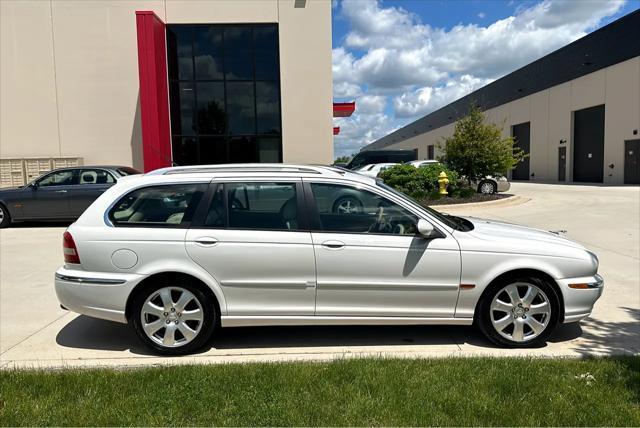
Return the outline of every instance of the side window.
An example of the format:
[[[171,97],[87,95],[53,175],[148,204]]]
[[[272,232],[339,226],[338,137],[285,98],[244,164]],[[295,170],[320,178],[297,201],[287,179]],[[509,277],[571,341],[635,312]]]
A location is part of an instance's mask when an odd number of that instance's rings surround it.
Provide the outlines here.
[[[372,192],[341,185],[312,183],[311,188],[317,207],[321,231],[339,233],[364,233],[406,235],[414,235],[417,231],[417,217],[402,207],[387,199]]]
[[[79,184],[111,184],[115,183],[115,180],[111,174],[104,170],[85,169],[80,171]]]
[[[73,176],[75,171],[71,170],[65,170],[52,173],[46,176],[37,182],[38,186],[54,186],[73,185],[74,183]]]
[[[109,217],[114,225],[125,226],[155,226],[176,227],[188,225],[199,202],[206,188],[205,184],[180,184],[173,185],[152,186],[138,189],[131,192],[118,201],[109,213]]]
[[[217,228],[224,228],[226,225],[226,212],[224,204],[224,187],[222,184],[218,184],[214,193],[205,221],[204,226],[208,227]]]
[[[267,230],[299,230],[297,203],[296,184],[292,183],[257,182],[253,183],[225,183],[225,189],[227,193],[228,215],[229,228]]]

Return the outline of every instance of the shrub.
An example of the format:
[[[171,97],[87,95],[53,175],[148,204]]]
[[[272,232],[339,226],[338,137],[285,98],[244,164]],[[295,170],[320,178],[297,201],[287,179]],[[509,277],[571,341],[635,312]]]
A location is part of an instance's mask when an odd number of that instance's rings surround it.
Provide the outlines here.
[[[386,169],[380,174],[380,178],[388,185],[402,192],[415,199],[419,199],[430,198],[433,193],[437,193],[439,189],[438,180],[439,174],[444,171],[449,179],[449,189],[455,189],[458,181],[458,174],[441,164],[437,164],[429,165],[418,168],[408,164],[401,164]]]

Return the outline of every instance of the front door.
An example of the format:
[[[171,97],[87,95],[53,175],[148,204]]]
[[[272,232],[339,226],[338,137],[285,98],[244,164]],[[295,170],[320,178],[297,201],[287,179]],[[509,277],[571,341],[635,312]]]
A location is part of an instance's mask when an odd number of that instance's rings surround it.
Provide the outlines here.
[[[302,189],[300,180],[282,182],[268,181],[232,182],[216,184],[206,215],[187,232],[186,239],[187,252],[194,261],[209,272],[222,288],[227,305],[228,316],[235,316],[313,315],[315,298],[315,262],[311,236],[302,213]]]
[[[625,141],[625,152],[624,175],[624,184],[640,184],[640,139]]]
[[[573,164],[573,182],[603,183],[604,155],[604,137],[605,115],[605,106],[602,105],[576,111],[574,113],[574,145],[572,154]]]
[[[512,126],[512,133],[514,140],[516,146],[523,150],[526,154],[530,154],[530,121]],[[530,174],[530,158],[526,157],[520,162],[517,165],[512,172],[512,180],[529,180]]]
[[[558,148],[558,181],[562,182],[566,181],[566,147],[564,146]]]
[[[69,197],[70,193],[76,186],[77,181],[76,170],[71,169],[56,171],[48,174],[37,180],[31,188],[31,192],[27,194],[23,203],[24,218],[35,219],[65,219],[71,217],[69,203]]]
[[[460,253],[457,241],[448,234],[445,238],[427,240],[417,234],[416,225],[418,217],[397,203],[370,190],[326,182],[305,185],[310,198],[312,235],[316,258],[317,282],[316,316],[356,316],[453,317],[458,294],[460,274]]]

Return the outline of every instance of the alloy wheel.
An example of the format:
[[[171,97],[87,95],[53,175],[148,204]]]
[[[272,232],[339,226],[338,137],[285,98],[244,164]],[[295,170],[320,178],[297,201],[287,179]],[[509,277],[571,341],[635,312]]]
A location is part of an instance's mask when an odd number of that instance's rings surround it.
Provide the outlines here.
[[[4,210],[1,206],[0,209],[0,222],[1,224],[4,220],[5,216]]]
[[[494,189],[494,185],[490,182],[485,182],[481,184],[480,188],[480,192],[483,194],[492,194],[495,192]]]
[[[495,296],[491,303],[490,310],[490,316],[491,322],[496,331],[503,337],[514,342],[526,342],[534,339],[544,332],[550,322],[552,307],[547,295],[537,286],[529,283],[521,282],[516,282],[501,289]]]
[[[147,298],[142,306],[140,314],[142,328],[147,337],[157,344],[166,347],[175,348],[184,346],[194,340],[201,331],[204,321],[204,311],[201,303],[195,295],[185,288],[179,287],[165,287],[155,291]]]

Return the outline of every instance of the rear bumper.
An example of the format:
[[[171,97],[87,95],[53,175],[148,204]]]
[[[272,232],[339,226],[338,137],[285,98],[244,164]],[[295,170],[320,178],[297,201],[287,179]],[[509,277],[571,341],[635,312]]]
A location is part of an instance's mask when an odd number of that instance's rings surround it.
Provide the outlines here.
[[[135,274],[125,274],[94,272],[89,272],[62,267],[55,273],[55,291],[60,304],[71,311],[89,316],[123,323],[127,322],[125,314],[126,304],[132,289],[145,277]]]
[[[593,276],[574,278],[566,278],[557,280],[563,295],[565,310],[563,323],[568,323],[577,322],[587,317],[591,314],[595,302],[599,299],[603,292],[604,288],[604,280],[599,274]],[[582,283],[593,284],[600,284],[592,288],[582,289],[569,288],[569,284],[584,284]]]

